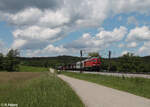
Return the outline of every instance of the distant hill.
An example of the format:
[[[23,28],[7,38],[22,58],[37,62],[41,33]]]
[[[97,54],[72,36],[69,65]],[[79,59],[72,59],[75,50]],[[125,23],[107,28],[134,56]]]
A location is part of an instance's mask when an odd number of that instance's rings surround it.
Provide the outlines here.
[[[54,57],[19,57],[19,59],[22,65],[32,66],[47,67],[55,67],[59,66],[66,65],[80,61],[80,57],[72,56],[58,56]],[[148,65],[149,67],[150,65],[150,56],[143,56],[145,57],[140,57],[140,63],[143,63],[145,67],[146,65],[148,68],[146,69],[149,69]],[[111,63],[118,65],[118,64],[121,60],[119,56],[118,58],[111,58]],[[102,61],[102,63],[106,63],[108,65],[110,61],[109,60],[108,58],[103,58]],[[85,57],[83,58],[81,59],[83,60],[87,58]]]
[[[74,62],[80,61],[80,57],[72,56],[59,56],[55,57],[20,57],[18,58],[20,61],[22,65],[34,66],[49,67],[53,67],[62,65],[66,65],[72,63],[76,63]],[[82,60],[84,59],[86,58],[82,58]]]
[[[145,56],[140,58],[144,59],[142,60],[150,61],[150,56]]]

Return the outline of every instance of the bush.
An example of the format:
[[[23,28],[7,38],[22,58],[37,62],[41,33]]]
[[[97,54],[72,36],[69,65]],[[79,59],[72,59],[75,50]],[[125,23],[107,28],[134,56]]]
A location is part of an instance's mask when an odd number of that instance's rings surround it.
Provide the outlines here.
[[[110,67],[110,71],[115,71],[116,73],[118,69],[117,68],[117,63],[113,62],[112,62]]]

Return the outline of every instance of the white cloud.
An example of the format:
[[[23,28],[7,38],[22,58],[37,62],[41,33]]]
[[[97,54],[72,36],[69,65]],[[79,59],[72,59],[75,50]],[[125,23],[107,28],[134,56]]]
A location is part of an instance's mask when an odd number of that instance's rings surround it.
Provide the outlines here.
[[[123,55],[124,55],[128,53],[128,51],[124,51],[120,54]]]
[[[33,40],[50,40],[48,39],[52,40],[59,32],[60,34],[61,29],[57,28],[58,29],[53,29],[47,28],[36,26],[31,26],[31,27],[24,29],[17,29],[17,30],[13,32],[14,37],[17,38],[27,39],[28,41],[28,39]]]
[[[139,48],[138,52],[141,54],[141,53],[145,53],[148,49],[147,47],[143,46]]]
[[[45,47],[43,51],[46,53],[57,54],[57,55],[62,54],[67,52],[67,50],[62,46],[60,46],[56,47],[50,44],[50,46],[49,44],[46,48]]]
[[[15,49],[19,49],[27,43],[27,41],[25,40],[20,39],[16,39],[12,45],[12,48]]]
[[[123,39],[123,38],[127,32],[127,29],[124,27],[119,27],[121,28],[116,28],[112,31],[104,31],[106,30],[101,31],[97,34],[94,36],[90,35],[92,34],[87,33],[83,34],[79,39],[65,45],[55,46],[51,44],[50,44],[46,47],[42,49],[38,50],[39,49],[35,50],[31,51],[33,50],[31,50],[27,52],[27,55],[30,56],[37,56],[44,55],[42,56],[53,55],[65,55],[63,54],[67,55],[78,54],[81,49],[86,51],[86,53],[88,52],[92,52],[94,51],[99,52],[100,50],[104,50],[109,47],[109,46],[118,42]],[[109,40],[105,39],[105,35],[107,38],[111,38]]]
[[[126,46],[126,47],[131,48],[136,48],[137,47],[137,43],[135,42],[130,42],[132,43],[128,43]]]
[[[135,42],[130,42],[128,43],[127,41],[126,43],[122,44],[124,43],[119,44],[118,47],[121,48],[135,48],[139,45]]]
[[[36,56],[51,56],[49,55],[53,56],[62,55],[69,53],[69,50],[66,49],[62,46],[55,46],[51,44],[48,45],[48,46],[43,49],[39,49],[35,50],[29,49],[26,51],[26,56],[31,56],[29,57]]]
[[[66,13],[62,10],[54,12],[50,10],[46,10],[44,13],[44,15],[39,19],[39,23],[41,26],[45,25],[46,26],[53,27],[60,26],[69,22],[70,20],[69,14],[68,16],[67,13]]]
[[[104,49],[108,47],[113,44],[118,43],[116,42],[121,41],[127,32],[127,29],[126,28],[121,26],[120,28],[116,28],[112,31],[107,31],[103,30],[99,32],[99,33],[94,36],[92,36],[88,33],[83,34],[83,36],[78,39],[67,45],[64,46],[67,48],[73,48],[77,50],[84,49],[94,51],[99,51]]]
[[[146,42],[144,42],[144,45],[139,48],[138,53],[141,54],[146,55],[150,55],[150,41]]]
[[[149,41],[150,39],[150,29],[146,26],[142,26],[144,27],[137,27],[131,30],[128,35],[126,41]]]
[[[122,40],[126,33],[127,33],[127,29],[125,27],[121,26],[118,30],[118,28],[115,28],[112,32],[108,31],[102,31],[97,34],[96,37],[99,38],[99,39],[104,41],[105,42],[113,42]]]
[[[134,47],[140,46],[138,50],[137,49],[137,54],[142,55],[149,55],[150,53],[149,49],[150,51],[149,45],[150,47],[150,28],[146,26],[141,26],[143,27],[137,27],[131,30],[130,31],[128,35],[127,34],[127,39],[125,40],[131,44],[129,44],[126,46],[130,48],[136,48]],[[142,45],[139,45],[140,44]]]
[[[150,1],[148,0],[109,0],[51,0],[47,0],[39,1],[35,3],[28,1],[22,1],[16,0],[13,2],[6,0],[0,0],[0,18],[12,25],[15,29],[13,32],[14,39],[14,43],[12,45],[13,48],[26,49],[31,49],[44,48],[48,47],[48,44],[52,44],[54,42],[61,39],[72,31],[78,30],[82,28],[89,28],[93,27],[100,28],[104,20],[109,17],[122,13],[129,13],[134,12],[144,14],[149,14],[150,8]],[[80,39],[75,41],[76,44],[72,45],[72,49],[87,48],[94,50],[102,49],[109,46],[114,43],[122,40],[127,33],[127,29],[124,27],[119,27],[121,28],[116,28],[112,31],[106,31],[102,28],[99,33],[94,37],[89,34],[84,34]],[[136,47],[135,41],[145,41],[150,40],[150,29],[145,26],[141,27],[138,27],[130,31],[126,41],[132,42],[128,47]],[[128,17],[128,23],[133,22],[137,24],[135,17]],[[55,52],[59,48],[66,48],[57,46],[56,50],[51,47]],[[121,16],[120,19],[121,21]]]
[[[111,7],[115,13],[119,13],[126,12],[124,13],[134,12],[138,12],[143,14],[144,13],[149,14],[150,9],[149,4],[150,6],[150,1],[148,0],[112,0],[114,1],[111,0],[112,4],[110,5],[113,7]]]
[[[14,14],[6,13],[5,16],[7,21],[11,24],[18,26],[27,26],[28,24],[28,26],[38,22],[38,18],[42,16],[42,11],[40,9],[36,8],[25,8],[27,9],[17,12],[19,13]]]
[[[45,28],[37,26],[31,26],[31,27],[24,29],[18,29],[15,31],[13,33],[15,40],[12,46],[14,48],[28,48],[26,47],[32,48],[30,47],[34,48],[37,47],[37,48],[39,47],[37,46],[38,44],[40,49],[40,45],[44,43],[45,45],[49,43],[47,42],[53,42],[57,40],[58,39],[57,37],[58,35],[61,31],[61,29],[57,28],[55,29]],[[32,46],[29,46],[30,45]]]

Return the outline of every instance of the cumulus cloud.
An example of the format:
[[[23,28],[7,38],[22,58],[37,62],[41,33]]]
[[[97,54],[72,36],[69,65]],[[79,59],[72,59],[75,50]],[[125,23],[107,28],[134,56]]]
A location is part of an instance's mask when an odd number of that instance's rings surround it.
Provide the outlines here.
[[[85,0],[81,1],[80,0],[74,1],[66,0],[62,0],[63,2],[61,5],[61,7],[57,6],[56,5],[57,9],[51,9],[51,5],[49,8],[45,8],[46,6],[43,8],[36,4],[32,6],[32,2],[28,7],[24,7],[20,9],[17,9],[14,13],[9,11],[9,9],[4,9],[1,5],[0,14],[3,20],[7,21],[11,25],[16,27],[16,30],[13,31],[14,41],[13,45],[11,46],[14,48],[24,49],[33,48],[33,49],[38,47],[36,46],[39,45],[39,48],[45,46],[48,42],[51,43],[55,41],[59,40],[69,33],[69,32],[74,31],[81,28],[99,26],[106,17],[108,12],[107,13],[107,9],[108,1],[106,0],[106,1],[102,3],[98,0],[90,1]],[[3,2],[1,1],[2,4],[8,6],[7,2]],[[51,0],[52,4],[53,4],[54,0]],[[20,2],[17,0],[13,1],[16,2]],[[50,3],[47,0],[48,4]],[[97,8],[101,7],[101,9]]]
[[[128,48],[133,48],[137,47],[137,43],[136,42],[132,42],[128,44],[127,45]]]
[[[127,30],[126,28],[121,26],[120,28],[116,28],[112,31],[105,31],[104,29],[95,35],[93,37],[91,34],[87,33],[83,34],[78,40],[74,40],[73,42],[65,44],[66,45],[55,46],[51,44],[50,44],[46,47],[42,49],[32,50],[28,51],[27,53],[28,57],[30,54],[30,56],[49,55],[59,55],[68,54],[66,55],[78,54],[80,49],[85,50],[87,51],[85,52],[90,52],[94,51],[99,52],[100,50],[104,50],[111,45],[114,44],[123,39],[127,32]]]
[[[93,51],[97,51],[102,50],[108,47],[112,44],[114,44],[118,41],[122,40],[125,35],[126,35],[127,31],[127,29],[126,28],[121,26],[120,28],[116,28],[112,31],[107,31],[103,30],[98,33],[94,36],[90,35],[89,33],[83,34],[83,36],[77,40],[76,40],[71,43],[66,45],[65,47],[68,48],[80,49],[84,49]]]
[[[13,44],[13,48],[20,48],[18,49],[25,48],[40,48],[40,44],[42,46],[48,44],[46,43],[57,41],[55,40],[59,38],[56,38],[61,31],[62,30],[58,28],[56,29],[44,28],[37,26],[31,26],[31,27],[24,29],[18,29],[15,31],[13,33],[15,40]]]
[[[10,13],[5,13],[3,14],[1,13],[3,17],[2,18],[10,24],[14,26],[23,27],[29,27],[33,25],[36,25],[48,27],[53,27],[60,26],[64,24],[69,22],[70,18],[68,14],[63,11],[65,10],[61,10],[53,11],[49,9],[45,10],[41,10],[37,8],[27,8],[25,9],[20,11],[14,14]]]
[[[150,1],[146,0],[143,1],[139,0],[82,0],[40,0],[42,1],[36,0],[26,0],[22,1],[18,0],[0,0],[0,19],[7,22],[16,29],[13,31],[14,41],[12,45],[13,48],[25,49],[29,49],[46,48],[50,44],[61,39],[72,31],[78,30],[82,28],[100,27],[104,20],[109,17],[117,14],[124,13],[137,12],[143,14],[149,14],[150,8]],[[113,31],[105,31],[103,28],[97,35],[93,36],[89,34],[84,34],[80,39],[73,42],[75,44],[70,44],[70,49],[85,48],[89,47],[94,50],[98,50],[100,45],[100,50],[103,47],[107,47],[111,44],[118,41],[122,40],[122,39],[127,32],[127,29],[124,27],[114,29]],[[138,28],[131,30],[127,38],[127,41],[135,42],[132,40],[139,40],[143,39],[144,40],[149,39],[148,34],[149,36],[149,28],[145,27],[140,28],[136,27]],[[132,17],[128,17],[128,23],[131,23],[136,18]],[[58,48],[64,48],[69,47],[65,45]],[[132,47],[135,47],[135,43],[131,43]],[[147,32],[147,35],[142,33]],[[142,37],[138,35],[144,35]],[[82,43],[83,40],[86,43]],[[34,53],[38,53],[38,51]],[[55,49],[52,50],[55,51]]]
[[[14,14],[15,13],[11,14],[13,13],[5,13],[3,14],[4,20],[8,21],[8,23],[13,25],[21,27],[24,26],[29,26],[34,24],[38,22],[38,17],[39,19],[42,15],[43,14],[41,10],[37,8],[27,8],[25,9],[20,11]]]
[[[101,40],[105,41],[106,42],[113,42],[122,40],[125,35],[127,32],[127,28],[126,28],[122,26],[119,28],[115,28],[112,32],[108,31],[103,31],[99,32],[96,36],[97,37]]]
[[[70,20],[70,19],[69,15],[65,14],[66,13],[62,11],[64,10],[60,10],[55,12],[48,10],[46,10],[43,15],[40,19],[39,21],[39,25],[43,26],[44,24],[44,26],[53,27],[60,26],[69,22]]]
[[[143,14],[144,13],[149,14],[150,9],[149,4],[150,6],[150,1],[148,0],[112,0],[114,1],[111,0],[112,4],[111,7],[112,5],[112,9],[115,13],[119,13],[126,12],[124,13],[134,12],[138,12]]]
[[[127,54],[129,52],[127,51],[123,51],[121,54],[121,56]]]
[[[118,47],[121,48],[135,48],[139,45],[135,42],[130,42],[128,43],[127,41],[126,43],[122,44],[124,43],[119,44]]]
[[[69,52],[69,50],[68,50],[61,45],[62,46],[55,46],[51,44],[48,45],[48,46],[43,49],[39,49],[35,50],[28,49],[26,52],[26,56],[32,57],[33,56],[47,56],[52,55],[50,56],[62,55],[70,53]]]
[[[144,45],[139,48],[138,52],[139,54],[148,55],[150,54],[150,41],[146,42],[144,42]]]
[[[137,27],[131,30],[128,35],[126,41],[149,41],[150,40],[150,36],[148,35],[150,35],[150,31],[149,27],[145,26],[141,26],[143,27]]]
[[[143,26],[141,27],[137,27],[133,29],[132,28],[127,36],[126,41],[130,43],[129,45],[128,43],[128,47],[130,48],[134,48],[138,46],[140,44],[142,44],[137,51],[137,54],[142,55],[149,55],[150,53],[149,49],[150,51],[149,45],[150,47],[150,28],[147,26]]]
[[[59,28],[57,29],[44,28],[37,26],[32,26],[26,29],[21,30],[23,29],[17,29],[17,30],[13,32],[14,37],[17,38],[27,39],[34,40],[48,40],[48,39],[52,40],[53,37],[54,39],[54,35],[55,37],[57,33],[58,34],[61,30]]]
[[[56,47],[50,44],[50,46],[49,44],[46,48],[45,47],[43,51],[46,53],[50,53],[59,55],[60,54],[66,53],[67,52],[67,48],[66,50],[62,45],[60,46],[56,46]]]

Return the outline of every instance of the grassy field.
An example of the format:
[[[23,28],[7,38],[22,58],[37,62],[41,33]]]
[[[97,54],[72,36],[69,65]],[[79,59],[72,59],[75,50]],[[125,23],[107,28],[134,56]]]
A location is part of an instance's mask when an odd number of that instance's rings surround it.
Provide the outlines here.
[[[141,96],[148,98],[150,98],[150,79],[140,78],[132,78],[122,77],[110,76],[95,74],[83,74],[77,73],[67,72],[63,72],[64,75],[65,73],[65,75],[80,79],[90,81],[88,82],[93,82],[99,84],[109,87],[125,91],[136,95]]]
[[[37,67],[27,66],[23,66],[21,65],[19,69],[20,72],[38,72],[49,71],[48,68],[41,67]]]
[[[84,106],[79,98],[68,85],[63,81],[57,77],[53,74],[51,74],[48,72],[4,72],[0,72],[0,106],[1,107],[1,104],[7,103],[12,104],[18,104],[18,107],[84,107]]]

